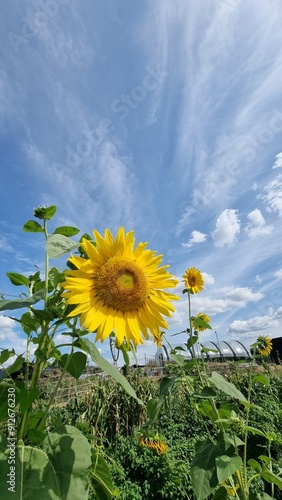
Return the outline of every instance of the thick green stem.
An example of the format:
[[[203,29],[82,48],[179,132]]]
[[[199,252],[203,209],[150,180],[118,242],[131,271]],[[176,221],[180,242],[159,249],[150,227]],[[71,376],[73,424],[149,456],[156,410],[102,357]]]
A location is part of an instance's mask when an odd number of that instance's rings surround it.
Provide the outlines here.
[[[48,343],[49,323],[43,320],[41,330],[35,363],[30,384],[30,391],[38,386],[39,379],[46,360],[42,356],[42,352]],[[22,417],[18,433],[18,441],[22,440],[25,436],[27,431],[29,415],[30,415],[31,407],[29,407],[24,413]],[[49,263],[48,255],[47,250],[47,246],[45,243],[45,286],[44,307],[45,311],[47,309],[48,297],[48,285]],[[48,237],[47,226],[47,222],[44,218],[44,229],[46,243]]]
[[[38,354],[35,363],[30,384],[30,391],[38,386],[38,382],[43,368],[46,360],[42,360],[41,355],[41,351],[46,339],[48,335],[48,324],[44,323],[42,326],[42,331],[40,335],[40,340],[38,346]],[[30,414],[31,408],[28,408],[24,413],[21,420],[20,427],[18,433],[18,441],[24,439],[27,430],[28,420]]]

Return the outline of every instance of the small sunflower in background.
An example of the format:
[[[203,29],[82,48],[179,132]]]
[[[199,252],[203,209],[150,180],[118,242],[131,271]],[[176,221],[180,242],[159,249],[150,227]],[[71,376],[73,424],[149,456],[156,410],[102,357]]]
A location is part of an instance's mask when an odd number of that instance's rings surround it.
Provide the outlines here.
[[[266,336],[259,336],[256,343],[258,353],[263,356],[269,356],[272,350],[272,340],[270,337]]]
[[[210,323],[210,317],[206,314],[199,312],[201,313],[198,313],[197,317],[192,318],[192,324],[195,329],[195,330],[202,331],[206,330],[206,329],[210,328],[209,326],[205,326],[202,322],[203,321],[208,324]]]
[[[61,285],[65,290],[63,294],[69,305],[76,305],[68,317],[80,316],[80,324],[90,332],[96,332],[95,342],[100,339],[101,343],[115,331],[117,346],[121,346],[125,340],[128,346],[131,341],[135,346],[144,342],[143,337],[148,340],[150,332],[158,346],[161,342],[160,328],[167,330],[168,326],[162,315],[169,317],[175,309],[170,301],[179,300],[178,296],[169,293],[164,289],[173,288],[178,284],[178,280],[167,271],[168,265],[160,266],[162,259],[162,255],[156,255],[156,252],[146,249],[148,243],[139,243],[134,249],[135,239],[133,230],[125,234],[124,228],[120,226],[115,239],[107,228],[103,236],[97,231],[93,231],[95,244],[84,238],[80,244],[87,258],[72,256],[69,260],[75,269],[66,272],[66,280]]]
[[[199,293],[203,290],[204,286],[204,279],[200,271],[194,267],[191,267],[185,271],[185,273],[183,277],[184,278],[185,286],[189,292],[193,294],[195,293]]]
[[[147,436],[141,435],[139,437],[139,442],[141,446],[145,447],[154,451],[159,455],[165,454],[167,452],[168,448],[165,442],[160,438],[158,434],[154,435],[156,436],[145,437]]]

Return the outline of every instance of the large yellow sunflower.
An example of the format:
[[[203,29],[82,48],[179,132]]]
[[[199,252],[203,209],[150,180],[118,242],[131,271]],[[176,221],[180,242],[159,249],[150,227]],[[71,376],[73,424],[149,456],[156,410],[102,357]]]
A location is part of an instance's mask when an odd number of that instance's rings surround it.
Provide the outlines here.
[[[200,271],[194,267],[191,267],[185,271],[185,273],[183,277],[185,282],[185,285],[188,290],[193,293],[200,293],[201,291],[204,287],[204,279]]]
[[[69,260],[77,269],[67,273],[66,281],[62,285],[66,290],[63,294],[68,303],[77,305],[69,315],[73,317],[80,314],[80,324],[91,332],[97,331],[95,340],[104,341],[114,330],[118,346],[125,340],[129,343],[131,340],[135,346],[143,342],[142,334],[147,340],[149,336],[148,330],[152,332],[169,328],[162,315],[170,316],[174,309],[170,301],[179,299],[176,295],[170,294],[163,289],[175,287],[178,282],[167,270],[168,266],[159,266],[162,261],[162,255],[156,255],[156,252],[146,249],[147,243],[139,243],[134,250],[134,230],[124,234],[124,227],[118,229],[115,240],[108,228],[105,232],[104,237],[94,230],[93,232],[96,243],[96,247],[85,238],[81,244],[89,259],[76,256],[72,256]]]

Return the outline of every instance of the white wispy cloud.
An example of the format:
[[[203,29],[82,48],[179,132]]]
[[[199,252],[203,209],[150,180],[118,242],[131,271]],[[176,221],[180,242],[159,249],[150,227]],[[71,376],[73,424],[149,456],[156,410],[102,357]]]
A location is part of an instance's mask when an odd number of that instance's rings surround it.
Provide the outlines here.
[[[233,209],[225,209],[219,216],[216,222],[216,227],[212,234],[213,241],[216,247],[221,247],[232,244],[236,239],[237,234],[239,234],[240,230],[240,221],[237,215],[238,211]]]
[[[271,181],[265,186],[264,190],[265,194],[260,195],[260,197],[267,205],[268,210],[271,211],[277,212],[279,216],[282,216],[282,174],[279,174]]]
[[[255,209],[247,215],[248,220],[251,222],[246,225],[245,230],[250,238],[254,238],[255,237],[269,234],[273,231],[273,227],[269,225],[267,225],[265,220],[260,210],[259,209]]]
[[[282,267],[281,269],[277,271],[274,275],[278,280],[282,280]]]
[[[274,169],[280,167],[282,167],[282,152],[276,155],[276,160],[272,168]]]

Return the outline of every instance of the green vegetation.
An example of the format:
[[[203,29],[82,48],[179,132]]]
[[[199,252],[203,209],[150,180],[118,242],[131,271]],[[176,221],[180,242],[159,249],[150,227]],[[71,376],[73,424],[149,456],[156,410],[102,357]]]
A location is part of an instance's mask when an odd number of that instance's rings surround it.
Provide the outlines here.
[[[96,442],[100,451],[110,466],[114,484],[120,492],[120,500],[169,499],[196,499],[192,489],[190,467],[199,440],[203,441],[211,434],[215,434],[214,428],[197,409],[187,391],[185,380],[167,397],[158,420],[158,430],[168,447],[167,453],[158,455],[152,450],[140,445],[138,435],[147,418],[144,409],[110,378],[102,379],[92,376],[88,381],[78,382],[77,389],[78,395],[63,404],[58,401],[49,416],[50,423],[63,424],[70,424],[77,427],[91,440]],[[271,445],[271,456],[273,460],[273,472],[278,474],[282,467],[282,374],[268,374],[269,385],[264,385],[258,382],[254,384],[252,391],[252,401],[260,407],[253,409],[249,423],[251,427],[266,431],[275,435],[275,441]],[[160,382],[132,373],[130,381],[138,396],[146,403],[158,394]],[[262,435],[250,432],[248,440],[248,457],[259,462],[261,456],[267,456],[269,443]],[[234,362],[225,369],[229,381],[234,383],[243,394],[247,394],[248,374],[244,369],[237,367]],[[271,484],[258,478],[254,483],[254,491],[267,493],[269,498],[282,499],[282,492],[275,486],[275,496],[271,497]],[[231,399],[222,393],[217,399],[217,403],[222,405]],[[173,371],[174,364],[167,371]],[[221,370],[226,365],[218,365]],[[48,389],[48,381],[44,386]]]

